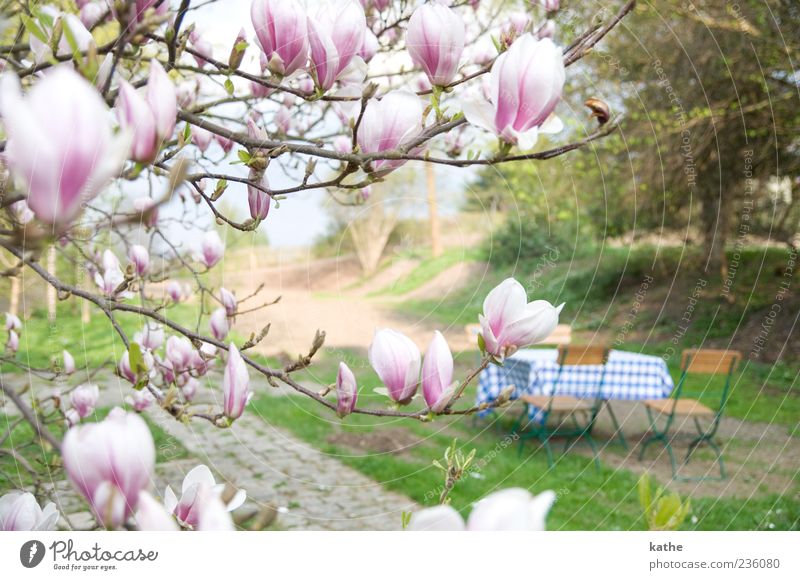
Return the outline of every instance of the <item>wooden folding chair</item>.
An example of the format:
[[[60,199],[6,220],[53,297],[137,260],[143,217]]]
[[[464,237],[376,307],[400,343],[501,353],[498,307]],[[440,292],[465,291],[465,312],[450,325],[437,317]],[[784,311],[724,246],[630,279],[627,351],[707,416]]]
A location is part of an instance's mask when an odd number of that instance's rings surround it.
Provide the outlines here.
[[[655,441],[660,441],[666,449],[672,465],[673,479],[694,480],[718,479],[704,476],[697,478],[677,477],[678,467],[670,441],[669,431],[678,416],[692,418],[697,430],[697,436],[691,441],[683,464],[687,464],[693,451],[704,442],[715,452],[720,471],[720,479],[727,479],[722,451],[713,440],[716,433],[727,402],[733,375],[743,355],[738,351],[703,349],[691,349],[683,351],[681,359],[681,375],[673,397],[666,399],[645,401],[646,409],[650,423],[651,436],[643,442],[639,457],[641,461],[648,446]],[[715,408],[708,407],[696,399],[683,397],[688,375],[725,376],[725,381],[722,391],[718,395]],[[704,389],[701,393],[708,399],[714,393]],[[661,417],[665,417],[664,427],[660,429],[657,424]],[[701,419],[709,421],[706,427],[702,426]]]
[[[548,465],[551,469],[555,465],[550,442],[551,437],[566,437],[564,451],[568,449],[573,441],[585,439],[593,451],[595,466],[599,472],[600,466],[597,447],[592,435],[592,430],[603,401],[602,390],[609,350],[606,346],[569,346],[561,345],[559,349],[557,362],[559,366],[550,395],[523,395],[519,398],[527,405],[514,428],[520,439],[520,451],[521,455],[525,440],[535,438],[539,440],[547,453]],[[593,399],[558,395],[558,385],[565,366],[602,365],[603,369],[600,376],[597,394]],[[541,410],[541,422],[528,421],[530,406]],[[553,416],[558,416],[558,422],[554,425],[548,425],[548,420]],[[568,418],[572,424],[565,423]]]

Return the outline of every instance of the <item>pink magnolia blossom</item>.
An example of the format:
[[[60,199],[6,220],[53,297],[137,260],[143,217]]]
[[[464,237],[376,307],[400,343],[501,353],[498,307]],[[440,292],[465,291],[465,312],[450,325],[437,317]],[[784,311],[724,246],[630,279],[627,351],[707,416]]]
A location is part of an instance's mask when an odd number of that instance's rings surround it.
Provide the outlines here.
[[[419,383],[421,355],[417,346],[405,335],[392,329],[382,329],[376,331],[368,352],[369,362],[387,388],[389,396],[395,401],[401,404],[408,404],[416,392]]]
[[[140,162],[149,162],[155,158],[164,140],[171,136],[175,127],[177,111],[177,99],[174,86],[163,68],[156,60],[152,59],[146,93],[138,91],[126,81],[121,80],[116,109],[122,126],[129,129],[133,135],[131,158]]]
[[[239,418],[242,414],[251,394],[249,386],[249,374],[245,363],[235,345],[231,343],[229,348],[228,357],[223,376],[223,405],[225,415],[231,420]]]
[[[138,507],[135,517],[137,528],[141,531],[179,531],[179,527],[171,513],[166,509],[164,505],[157,500],[149,493],[145,491],[141,491],[139,496]]]
[[[99,523],[110,528],[116,528],[122,525],[135,510],[139,500],[139,492],[146,488],[153,476],[155,457],[155,449],[152,436],[144,420],[137,415],[125,412],[115,407],[104,421],[72,427],[65,435],[62,445],[62,456],[65,469],[70,480],[91,505]]]
[[[189,39],[193,48],[198,54],[193,55],[198,67],[202,68],[207,64],[209,59],[213,59],[213,48],[210,42],[201,36],[199,32],[195,28],[190,34]]]
[[[75,388],[70,395],[70,399],[72,406],[77,412],[81,419],[85,418],[93,412],[97,404],[99,396],[99,387],[95,384],[84,384]]]
[[[355,0],[325,0],[315,16],[308,18],[308,28],[310,44],[311,70],[316,86],[323,91],[327,91],[358,54],[362,47],[367,27],[363,7]]]
[[[539,0],[540,5],[548,12],[554,12],[559,10],[560,4],[560,0]]]
[[[214,137],[217,143],[226,154],[231,151],[235,143],[230,139],[224,136],[215,134]]]
[[[120,375],[121,376],[133,384],[137,383],[139,379],[138,374],[131,368],[129,351],[126,350],[121,357],[117,367]],[[153,370],[155,362],[153,355],[148,350],[144,350],[142,353],[142,361],[146,370],[150,372]]]
[[[465,26],[460,16],[443,3],[437,1],[424,4],[415,10],[409,21],[406,42],[409,53],[414,63],[422,68],[433,85],[446,86],[454,80],[465,45]]]
[[[519,348],[540,342],[552,333],[558,323],[559,314],[564,304],[555,307],[545,300],[538,300],[528,303],[525,288],[516,280],[509,277],[486,295],[483,306],[483,314],[479,316],[481,331],[486,351],[501,359],[512,354]]]
[[[118,136],[113,135],[107,106],[94,88],[67,65],[55,67],[33,86],[26,97],[22,97],[18,78],[11,73],[0,76],[0,108],[8,140],[4,152],[7,165],[11,172],[23,185],[28,194],[27,203],[38,219],[48,224],[61,225],[71,222],[80,212],[82,203],[95,197],[118,172],[128,154],[129,140],[124,133]]]
[[[517,488],[510,488],[490,494],[476,504],[465,524],[461,514],[450,505],[442,505],[421,510],[413,514],[407,529],[413,531],[544,531],[548,514],[556,499],[555,492],[547,490],[534,497],[527,489]]]
[[[104,2],[96,1],[98,2],[86,2],[80,8],[79,17],[84,26],[90,29],[100,22],[103,17],[107,14],[107,7]]]
[[[441,412],[451,401],[457,383],[453,383],[453,358],[449,347],[443,335],[439,331],[435,331],[434,336],[425,354],[422,370],[422,385],[424,399],[433,412]]]
[[[371,30],[367,29],[365,33],[364,40],[360,50],[359,51],[359,56],[366,62],[370,62],[378,51],[379,47],[379,42],[376,36]]]
[[[189,377],[187,381],[180,387],[184,397],[187,401],[191,401],[195,396],[198,390],[200,382],[194,377]]]
[[[190,340],[183,336],[176,336],[172,335],[167,339],[166,348],[166,355],[168,359],[172,364],[173,369],[178,372],[185,370],[189,368],[194,359],[194,354],[195,350]]]
[[[228,316],[225,308],[218,308],[213,311],[209,319],[209,324],[212,334],[218,341],[224,341],[230,329],[230,327],[228,320]]]
[[[42,509],[32,493],[19,491],[12,491],[0,497],[0,531],[49,531],[54,530],[59,518],[59,514],[54,503],[50,502]]]
[[[129,253],[129,260],[134,265],[136,273],[140,276],[144,275],[148,269],[150,259],[148,249],[141,245],[135,244],[131,246]]]
[[[563,125],[553,112],[561,97],[565,80],[565,72],[561,48],[557,47],[549,38],[539,39],[531,34],[524,34],[513,43],[510,48],[496,59],[491,69],[492,102],[472,102],[464,103],[463,111],[470,124],[483,128],[494,133],[507,143],[517,144],[524,150],[532,148],[536,143],[539,133],[555,133],[562,129]]]
[[[5,315],[5,330],[9,331],[13,330],[18,332],[22,330],[22,323],[19,317],[14,314],[7,312]]]
[[[133,341],[138,343],[141,347],[152,351],[158,349],[164,343],[165,333],[163,326],[154,322],[146,322],[142,330],[134,334]]]
[[[12,330],[8,330],[8,338],[6,344],[6,349],[12,354],[17,352],[19,348],[19,336],[16,331]]]
[[[204,153],[212,143],[213,139],[213,134],[202,127],[197,126],[193,126],[191,130],[191,138],[193,143],[197,146],[200,151]]]
[[[275,75],[287,76],[305,67],[308,59],[309,45],[307,27],[307,16],[301,4],[295,0],[254,0],[251,6],[251,17],[256,34],[256,39],[266,59],[261,70],[268,69]]]
[[[421,133],[423,126],[423,107],[421,99],[412,92],[401,90],[390,92],[379,100],[370,100],[366,107],[357,135],[357,141],[362,153],[378,153],[394,150],[407,144]],[[385,173],[403,165],[403,160],[373,160],[370,165],[377,173]]]
[[[142,412],[151,406],[155,402],[155,398],[151,392],[146,388],[142,388],[141,390],[135,390],[130,396],[126,398],[126,402],[132,406],[135,411]]]
[[[208,268],[213,267],[223,257],[225,248],[223,243],[216,231],[210,230],[204,236],[201,245],[200,261]]]
[[[10,209],[15,219],[22,225],[29,223],[35,216],[34,214],[27,204],[25,200],[21,200],[11,204]]]
[[[209,499],[212,494],[220,499],[225,488],[225,483],[217,484],[211,470],[205,465],[201,464],[189,471],[183,480],[180,500],[170,486],[166,488],[164,496],[164,504],[168,512],[174,514],[183,525],[192,528],[197,528],[200,522],[201,513],[205,507],[204,502]],[[224,508],[229,512],[234,510],[241,506],[246,499],[246,491],[239,488]],[[207,489],[211,494],[205,495],[202,490]]]
[[[135,17],[137,21],[141,21],[144,19],[146,11],[152,8],[156,14],[165,15],[169,8],[169,1],[161,1],[159,4],[159,0],[135,0]]]
[[[336,382],[337,404],[337,415],[342,418],[350,414],[355,408],[357,403],[358,393],[357,383],[354,374],[344,362],[340,362]]]

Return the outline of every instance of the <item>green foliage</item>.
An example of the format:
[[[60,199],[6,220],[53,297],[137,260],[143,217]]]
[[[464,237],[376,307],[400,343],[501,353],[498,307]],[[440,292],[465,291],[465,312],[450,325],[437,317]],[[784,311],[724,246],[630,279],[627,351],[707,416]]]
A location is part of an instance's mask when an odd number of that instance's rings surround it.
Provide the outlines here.
[[[683,523],[690,511],[690,500],[683,502],[677,493],[666,493],[663,487],[654,484],[649,474],[645,473],[639,478],[638,485],[639,502],[643,509],[648,529],[652,531],[659,531],[678,530]]]

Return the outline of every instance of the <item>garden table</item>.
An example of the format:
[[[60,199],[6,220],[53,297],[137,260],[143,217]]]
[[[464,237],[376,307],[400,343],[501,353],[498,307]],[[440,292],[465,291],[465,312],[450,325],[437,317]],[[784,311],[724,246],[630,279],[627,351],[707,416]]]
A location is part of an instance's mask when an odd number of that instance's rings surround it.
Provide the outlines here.
[[[611,349],[605,368],[605,375],[600,386],[603,367],[598,365],[565,366],[558,380],[557,394],[586,398],[600,397],[606,400],[641,400],[664,399],[669,397],[674,385],[665,362],[661,357]],[[480,374],[476,404],[492,402],[505,387],[512,384],[516,386],[512,399],[516,399],[523,394],[540,395],[553,395],[553,382],[558,374],[557,349],[522,349],[507,359],[503,367],[491,365]],[[531,406],[529,410],[529,419],[536,420],[539,410]],[[603,391],[598,394],[598,386]]]

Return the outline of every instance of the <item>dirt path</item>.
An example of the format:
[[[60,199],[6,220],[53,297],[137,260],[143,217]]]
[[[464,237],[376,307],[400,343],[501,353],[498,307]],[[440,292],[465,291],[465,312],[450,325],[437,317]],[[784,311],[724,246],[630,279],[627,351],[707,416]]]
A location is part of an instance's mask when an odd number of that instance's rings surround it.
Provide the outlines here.
[[[294,355],[307,351],[317,329],[326,331],[325,347],[329,349],[345,348],[364,349],[368,348],[376,328],[392,327],[406,334],[422,348],[428,343],[434,330],[444,331],[453,350],[467,349],[468,345],[463,326],[445,327],[424,316],[419,320],[404,317],[395,311],[392,303],[408,298],[444,300],[463,286],[467,279],[485,274],[486,266],[478,263],[458,263],[403,297],[368,296],[408,275],[416,266],[411,260],[402,260],[380,272],[371,280],[364,281],[354,258],[310,260],[301,263],[253,269],[227,269],[223,284],[240,296],[247,295],[260,284],[264,284],[261,303],[281,296],[280,302],[268,308],[240,317],[236,323],[237,332],[244,335],[259,331],[267,324],[271,325],[269,335],[255,350],[268,355]]]

